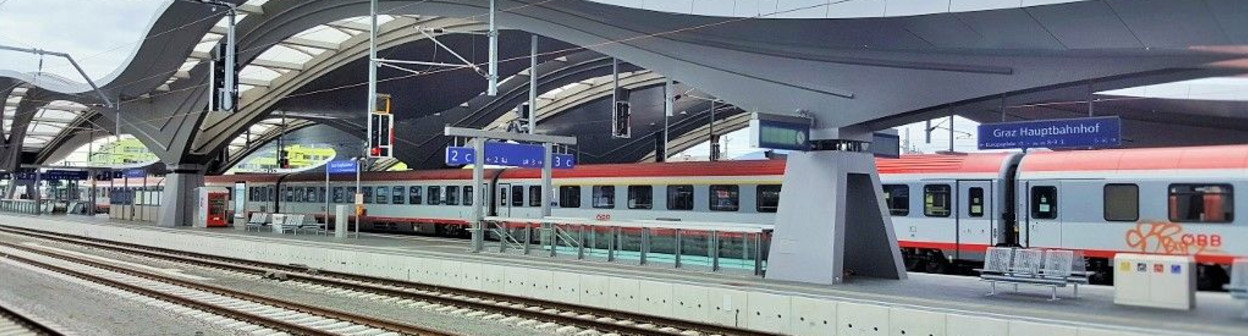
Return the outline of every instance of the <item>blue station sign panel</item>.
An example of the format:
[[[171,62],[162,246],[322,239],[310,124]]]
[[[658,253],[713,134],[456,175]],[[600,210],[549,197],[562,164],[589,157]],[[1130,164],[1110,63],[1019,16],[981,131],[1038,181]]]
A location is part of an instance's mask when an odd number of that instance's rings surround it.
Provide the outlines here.
[[[123,176],[127,178],[144,178],[147,174],[146,170],[140,169],[130,169],[124,171]]]
[[[355,173],[357,170],[357,162],[348,160],[334,160],[336,161],[331,161],[327,164],[326,169],[329,174],[338,174]]]
[[[982,150],[987,149],[1088,147],[1113,147],[1121,145],[1121,120],[1115,117],[1100,117],[1016,122],[985,124],[978,125],[978,148]]]
[[[46,180],[86,180],[89,175],[87,171],[61,170],[49,170],[42,173],[42,178]]]
[[[485,147],[486,156],[482,158],[486,164],[532,168],[542,168],[544,164],[544,149],[542,145],[505,143],[501,142],[486,142]],[[445,161],[446,165],[457,166],[475,163],[474,149],[469,147],[447,147]],[[552,154],[552,169],[570,169],[575,167],[575,156],[570,154]]]

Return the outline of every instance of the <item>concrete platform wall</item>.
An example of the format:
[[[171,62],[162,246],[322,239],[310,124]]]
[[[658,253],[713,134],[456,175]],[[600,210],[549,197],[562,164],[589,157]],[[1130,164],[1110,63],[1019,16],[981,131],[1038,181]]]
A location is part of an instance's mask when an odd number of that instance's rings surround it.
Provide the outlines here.
[[[711,285],[676,284],[610,276],[514,267],[504,265],[352,250],[345,244],[315,246],[231,237],[210,236],[187,232],[175,232],[24,218],[9,225],[142,245],[265,262],[303,264],[315,268],[453,287],[488,291],[626,311],[743,327],[763,331],[800,335],[993,336],[1109,336],[1146,335],[1137,331],[1108,330],[1100,326],[1083,326],[1057,321],[1046,321],[964,312],[939,311],[921,307],[810,297],[793,294],[759,292]]]

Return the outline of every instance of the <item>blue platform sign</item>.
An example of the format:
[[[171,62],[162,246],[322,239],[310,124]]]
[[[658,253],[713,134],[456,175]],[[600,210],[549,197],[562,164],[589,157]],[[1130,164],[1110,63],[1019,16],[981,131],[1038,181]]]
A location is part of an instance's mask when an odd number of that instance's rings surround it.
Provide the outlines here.
[[[978,126],[978,148],[982,150],[987,149],[1036,148],[1093,147],[1112,147],[1121,145],[1121,121],[1117,116],[1084,118],[984,124]]]
[[[331,161],[327,164],[326,169],[329,174],[338,174],[355,173],[357,170],[357,162],[348,160],[334,160],[336,161]]]
[[[542,168],[544,164],[544,148],[540,145],[507,143],[499,142],[486,142],[485,147],[486,156],[482,159],[486,164],[532,168]],[[455,166],[472,164],[475,160],[473,147],[447,147],[445,161],[447,165]],[[568,154],[552,154],[552,169],[570,169],[575,167],[575,156]]]
[[[123,176],[127,178],[142,178],[146,177],[147,173],[144,169],[130,169],[123,172]]]
[[[86,180],[89,175],[87,171],[61,170],[49,170],[42,173],[42,178],[45,180]]]

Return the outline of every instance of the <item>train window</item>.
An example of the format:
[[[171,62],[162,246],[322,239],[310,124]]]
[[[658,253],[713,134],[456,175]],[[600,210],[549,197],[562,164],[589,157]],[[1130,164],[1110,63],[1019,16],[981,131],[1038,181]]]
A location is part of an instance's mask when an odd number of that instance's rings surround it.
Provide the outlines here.
[[[373,203],[373,189],[372,187],[364,186],[366,187],[361,187],[361,192],[363,196],[364,203],[369,204]]]
[[[257,201],[257,187],[251,187],[247,190],[249,191],[248,196],[248,201]]]
[[[581,186],[559,186],[559,203],[561,208],[580,208],[580,204]]]
[[[1031,208],[1032,218],[1039,219],[1057,219],[1057,188],[1053,186],[1036,186],[1031,188]]]
[[[344,191],[343,187],[333,187],[333,203],[345,203],[344,200]]]
[[[1103,189],[1103,207],[1104,211],[1103,216],[1106,221],[1126,221],[1133,222],[1139,220],[1139,189],[1137,185],[1133,184],[1106,184]]]
[[[984,199],[984,189],[980,187],[973,187],[968,189],[968,215],[971,217],[983,217],[985,212],[984,207],[985,200]]]
[[[710,205],[710,210],[715,211],[738,211],[739,207],[739,186],[735,185],[711,185],[709,189],[710,191],[709,197]]]
[[[669,185],[667,188],[667,206],[668,210],[693,210],[693,185]]]
[[[441,203],[441,186],[429,186],[427,194],[428,196],[428,205],[437,205]]]
[[[379,186],[375,188],[375,203],[380,204],[385,204],[389,203],[390,197],[389,193],[390,187],[383,186]]]
[[[445,204],[450,205],[459,205],[459,186],[447,186],[445,190]]]
[[[1169,186],[1169,219],[1174,222],[1207,222],[1224,223],[1233,221],[1233,193],[1232,186],[1227,184],[1175,184]]]
[[[885,195],[885,200],[890,212],[890,215],[895,216],[907,216],[909,213],[909,185],[883,185],[883,191]]]
[[[266,195],[264,199],[264,201],[268,202],[272,202],[276,200],[276,191],[275,186],[270,186],[266,187]]]
[[[523,186],[513,186],[511,189],[511,202],[512,206],[518,207],[524,205],[524,190]]]
[[[628,209],[652,209],[653,197],[653,186],[628,186]]]
[[[392,192],[393,190],[392,197],[392,204],[405,204],[406,198],[404,194],[405,188],[401,186],[394,186]]]
[[[756,211],[762,213],[773,213],[777,212],[781,189],[781,185],[758,185],[756,188]]]
[[[305,192],[305,188],[301,187],[298,187],[294,189],[294,202],[304,202],[306,194]]]
[[[409,188],[409,203],[416,205],[422,204],[422,194],[423,188],[419,186],[413,186]]]
[[[326,193],[327,191],[326,187],[318,187],[317,196],[317,202],[320,203],[324,203],[327,201],[327,197]]]
[[[284,201],[289,202],[293,202],[294,198],[294,194],[293,187],[287,187],[285,188],[284,199],[283,197]]]
[[[344,195],[344,203],[354,204],[356,195],[357,195],[357,191],[356,187],[346,187]]]
[[[948,217],[951,212],[951,189],[949,185],[940,184],[942,185],[924,185],[924,214],[928,217]]]
[[[607,209],[613,209],[615,202],[615,186],[593,186],[592,191],[592,205],[594,208]]]
[[[541,194],[542,195],[541,189],[541,185],[529,186],[529,206],[534,207],[540,207],[542,200]]]
[[[473,195],[474,195],[472,186],[463,186],[463,205],[473,205],[474,199]]]
[[[305,202],[313,203],[318,202],[318,197],[319,193],[317,193],[317,187],[308,187],[304,189],[306,194]]]

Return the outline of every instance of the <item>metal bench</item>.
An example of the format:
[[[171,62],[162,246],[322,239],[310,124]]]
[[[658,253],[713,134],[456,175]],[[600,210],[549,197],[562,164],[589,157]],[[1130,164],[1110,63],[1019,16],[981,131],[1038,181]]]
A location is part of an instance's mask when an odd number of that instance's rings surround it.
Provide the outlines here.
[[[252,213],[250,217],[244,227],[245,231],[255,228],[257,231],[261,231],[264,227],[268,225],[270,218],[270,214],[266,213]]]
[[[301,214],[284,214],[282,217],[282,221],[280,224],[276,223],[273,224],[279,233],[284,233],[288,231],[293,233],[297,235],[297,231],[300,227],[304,219],[305,215]]]
[[[300,231],[312,231],[313,234],[328,234],[327,224],[321,223],[316,220],[315,217],[310,218],[307,215],[301,214],[297,216],[299,220],[298,225],[295,229],[296,234]]]
[[[1248,259],[1242,258],[1233,261],[1231,271],[1232,273],[1230,283],[1224,286],[1234,300],[1235,299],[1248,301]],[[1242,317],[1248,318],[1248,311],[1247,309]]]
[[[1058,300],[1057,293],[1057,288],[1061,287],[1074,286],[1074,296],[1078,298],[1078,284],[1088,284],[1089,272],[1075,272],[1073,265],[1075,258],[1073,251],[1056,250],[998,248],[989,248],[985,256],[985,268],[975,270],[981,273],[980,280],[991,283],[992,289],[988,295],[995,295],[997,282],[1013,284],[1017,293],[1019,284],[1050,287],[1052,291],[1051,300]]]

